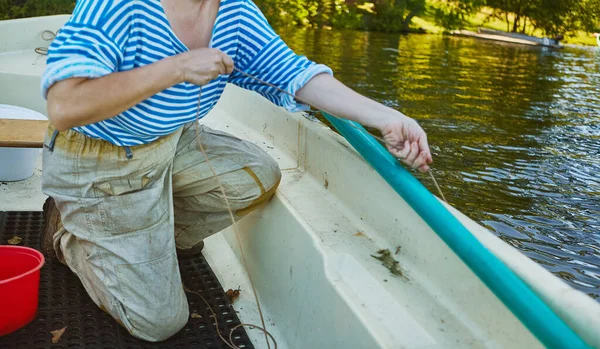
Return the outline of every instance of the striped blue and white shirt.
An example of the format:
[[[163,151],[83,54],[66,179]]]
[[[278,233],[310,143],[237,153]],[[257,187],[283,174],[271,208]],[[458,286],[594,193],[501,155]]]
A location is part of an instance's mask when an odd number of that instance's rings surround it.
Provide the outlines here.
[[[42,79],[42,93],[46,98],[48,89],[56,82],[73,77],[98,78],[114,72],[126,71],[154,63],[164,58],[185,52],[189,49],[177,38],[168,21],[160,0],[79,0],[72,16],[61,30],[49,49],[46,69]],[[238,69],[277,86],[293,95],[314,76],[321,73],[333,74],[328,67],[312,62],[305,57],[296,55],[271,28],[264,16],[251,0],[221,0],[209,47],[220,49],[231,57]],[[73,129],[90,137],[103,139],[119,146],[131,146],[150,143],[162,136],[172,133],[184,124],[195,120],[200,87],[189,83],[181,83],[159,93],[118,115],[104,121]],[[216,104],[228,82],[257,92],[274,103],[291,111],[305,110],[307,106],[299,104],[290,96],[234,72],[230,75],[222,76],[203,86],[200,117],[205,116]]]

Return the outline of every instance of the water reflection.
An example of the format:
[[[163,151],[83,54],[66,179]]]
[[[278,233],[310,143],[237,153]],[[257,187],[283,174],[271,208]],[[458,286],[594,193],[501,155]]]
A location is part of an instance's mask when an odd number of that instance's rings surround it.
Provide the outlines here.
[[[495,232],[503,239],[574,286],[598,299],[600,294],[600,54],[594,49],[568,49],[556,51],[460,38],[419,35],[406,36],[346,31],[284,31],[280,33],[293,49],[333,68],[338,78],[360,92],[419,120],[429,134],[435,155],[435,169],[448,200],[463,212]],[[426,177],[421,177],[424,184],[431,185]]]

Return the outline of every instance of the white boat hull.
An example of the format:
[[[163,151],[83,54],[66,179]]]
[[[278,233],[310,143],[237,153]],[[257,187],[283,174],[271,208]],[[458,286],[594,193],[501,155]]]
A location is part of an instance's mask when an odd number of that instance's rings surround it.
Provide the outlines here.
[[[276,337],[281,348],[541,348],[541,344],[434,232],[342,138],[321,124],[310,121],[299,114],[289,114],[255,94],[230,85],[216,108],[201,122],[259,144],[278,161],[283,171],[283,179],[275,197],[269,204],[240,221],[242,243],[267,319],[267,325]],[[600,306],[585,295],[575,290],[456,210],[448,208],[490,250],[516,272],[566,321],[589,343],[600,347]],[[44,62],[32,50],[41,44],[34,39],[45,29],[57,30],[68,17],[58,17],[0,22],[0,103],[18,105],[45,113],[45,104],[39,93],[39,84]],[[225,288],[242,287],[242,296],[235,306],[242,322],[259,323],[247,276],[239,261],[239,248],[235,235],[230,229],[207,240],[205,255]],[[40,210],[44,197],[39,191],[40,171],[27,181],[8,185],[8,190],[1,191],[0,210]],[[381,249],[390,249],[394,254],[399,245],[400,249],[396,257],[409,280],[394,276],[371,256]],[[261,332],[250,330],[250,334],[258,348],[266,347]],[[3,37],[7,29],[23,38]]]

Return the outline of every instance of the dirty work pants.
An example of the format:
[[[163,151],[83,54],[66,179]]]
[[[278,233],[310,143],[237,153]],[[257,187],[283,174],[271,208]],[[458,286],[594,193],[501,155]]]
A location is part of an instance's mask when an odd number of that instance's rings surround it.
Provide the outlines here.
[[[43,158],[43,192],[54,199],[61,214],[63,226],[54,236],[54,245],[58,256],[76,274],[95,303],[110,314],[134,336],[149,341],[161,341],[178,332],[188,321],[188,306],[178,267],[176,248],[183,249],[189,248],[231,224],[229,214],[217,183],[201,151],[197,148],[195,128],[192,123],[150,144],[126,149],[101,140],[92,139],[74,131],[62,132],[52,138],[54,129],[48,129]],[[222,182],[235,215],[239,218],[270,198],[275,191],[281,177],[277,163],[256,145],[221,132],[200,126],[200,139]]]

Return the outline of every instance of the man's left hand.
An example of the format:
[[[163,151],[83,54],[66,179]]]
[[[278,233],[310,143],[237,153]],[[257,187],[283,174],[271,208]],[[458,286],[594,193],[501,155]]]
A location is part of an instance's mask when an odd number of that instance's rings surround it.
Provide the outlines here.
[[[403,115],[398,116],[389,120],[381,130],[383,137],[386,142],[387,148],[392,154],[404,163],[421,172],[425,173],[429,171],[429,164],[432,163],[432,156],[429,147],[426,133],[415,120]]]

